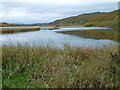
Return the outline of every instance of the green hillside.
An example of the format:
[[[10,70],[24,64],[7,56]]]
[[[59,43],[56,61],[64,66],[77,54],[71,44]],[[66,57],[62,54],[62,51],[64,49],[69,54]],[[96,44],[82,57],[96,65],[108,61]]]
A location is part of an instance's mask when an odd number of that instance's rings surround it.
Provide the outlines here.
[[[94,26],[99,26],[110,27],[114,27],[118,26],[118,15],[119,17],[118,13],[120,10],[117,10],[115,11],[103,13],[97,12],[93,13],[89,13],[76,16],[65,18],[60,20],[56,20],[56,21],[50,23],[50,25],[56,25],[65,26],[78,25],[87,26],[85,27]]]

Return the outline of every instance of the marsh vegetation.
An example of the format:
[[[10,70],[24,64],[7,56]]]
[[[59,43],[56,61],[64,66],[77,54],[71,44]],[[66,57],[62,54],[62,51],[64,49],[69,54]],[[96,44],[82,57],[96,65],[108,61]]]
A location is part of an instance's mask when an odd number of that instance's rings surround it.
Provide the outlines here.
[[[1,28],[0,31],[0,33],[7,34],[12,33],[23,32],[36,31],[40,30],[40,28]]]
[[[14,45],[11,44],[2,46],[2,78],[3,88],[108,88],[119,87],[120,85],[120,75],[119,77],[120,69],[120,61],[119,48],[118,44],[104,45],[100,47],[93,47],[95,48],[89,47],[73,47],[66,43],[65,43],[63,48],[58,48],[50,45],[44,46],[38,45],[40,46],[31,46],[28,44],[24,45],[20,44]],[[103,30],[90,30],[68,31],[64,31],[54,32],[50,30],[50,32],[44,31],[40,34],[40,31],[35,33],[35,36],[39,38],[43,37],[43,36],[47,37],[47,33],[55,37],[57,37],[54,35],[59,35],[59,33],[65,34],[69,34],[73,36],[77,36],[86,38],[101,39],[106,39],[111,40],[118,41],[118,33],[117,29],[105,29]],[[42,36],[37,36],[37,34],[39,35],[44,35]],[[31,33],[33,38],[33,33]]]
[[[119,87],[120,85],[119,69],[120,69],[119,65],[120,63],[120,58],[118,49],[118,45],[102,46],[104,47],[96,48],[84,48],[71,47],[67,44],[64,45],[64,49],[55,48],[50,46],[42,47],[43,46],[35,47],[30,47],[29,45],[23,46],[19,44],[16,46],[11,45],[7,46],[5,44],[2,48],[2,66],[3,72],[2,70],[3,80],[3,88],[78,88],[76,87],[83,88],[106,88]]]

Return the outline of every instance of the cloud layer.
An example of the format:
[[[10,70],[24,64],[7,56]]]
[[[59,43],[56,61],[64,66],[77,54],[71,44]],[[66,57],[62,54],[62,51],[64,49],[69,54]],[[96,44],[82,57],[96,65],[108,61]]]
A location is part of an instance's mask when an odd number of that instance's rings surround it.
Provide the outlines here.
[[[78,0],[72,0],[68,2],[68,0],[61,0],[61,3],[60,0],[49,0],[49,3],[48,0],[39,0],[39,2],[34,2],[36,1],[34,0],[30,0],[32,1],[31,2],[27,2],[27,0],[23,2],[18,2],[14,0],[10,2],[6,1],[8,2],[1,2],[1,6],[2,6],[0,10],[0,20],[2,17],[2,21],[8,22],[11,23],[44,23],[54,21],[54,20],[63,18],[68,17],[85,13],[93,12],[97,12],[99,11],[103,12],[107,12],[115,10],[118,8],[118,2],[112,2],[112,0],[108,2],[107,1],[105,2],[93,2],[95,0],[91,0],[92,2],[88,1]],[[56,2],[57,1],[59,2]]]

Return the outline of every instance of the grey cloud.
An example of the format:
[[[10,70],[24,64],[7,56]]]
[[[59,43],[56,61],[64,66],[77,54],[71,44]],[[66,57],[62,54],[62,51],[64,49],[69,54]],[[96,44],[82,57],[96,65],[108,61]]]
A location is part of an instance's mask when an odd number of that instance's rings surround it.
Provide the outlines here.
[[[67,4],[55,4],[39,3],[33,3],[17,2],[7,2],[5,3],[6,2],[2,3],[2,13],[5,13],[6,15],[15,14],[16,12],[19,13],[24,12],[24,15],[22,16],[12,16],[14,17],[5,16],[4,15],[3,20],[8,22],[23,23],[27,23],[44,22],[49,22],[54,20],[59,19],[66,17],[72,16],[74,15],[78,15],[84,13],[99,11],[105,12],[107,11],[111,11],[117,9],[117,2],[107,2],[103,3],[105,2],[88,3],[87,2],[83,3],[73,4],[74,5],[70,4],[71,5]]]

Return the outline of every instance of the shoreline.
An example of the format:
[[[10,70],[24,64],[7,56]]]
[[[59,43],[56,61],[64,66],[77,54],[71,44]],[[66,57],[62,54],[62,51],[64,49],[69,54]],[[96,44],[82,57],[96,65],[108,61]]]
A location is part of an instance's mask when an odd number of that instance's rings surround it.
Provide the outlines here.
[[[33,28],[41,28],[38,26],[15,26],[13,27],[0,27],[0,29],[20,29]]]
[[[85,26],[62,26],[58,27],[52,26],[11,26],[9,27],[0,27],[0,29],[24,29],[37,28],[41,28],[45,29],[48,28],[46,29],[59,28],[83,28]],[[103,28],[109,28],[107,27],[100,27]]]
[[[14,29],[19,28],[55,28],[55,26],[9,26],[11,27],[0,27],[0,29],[3,28],[2,29],[6,28],[4,29],[8,29],[11,28],[9,29],[13,28],[11,29],[16,28]],[[61,28],[68,27],[66,28],[71,27],[85,27],[83,26],[61,26],[56,28]]]

